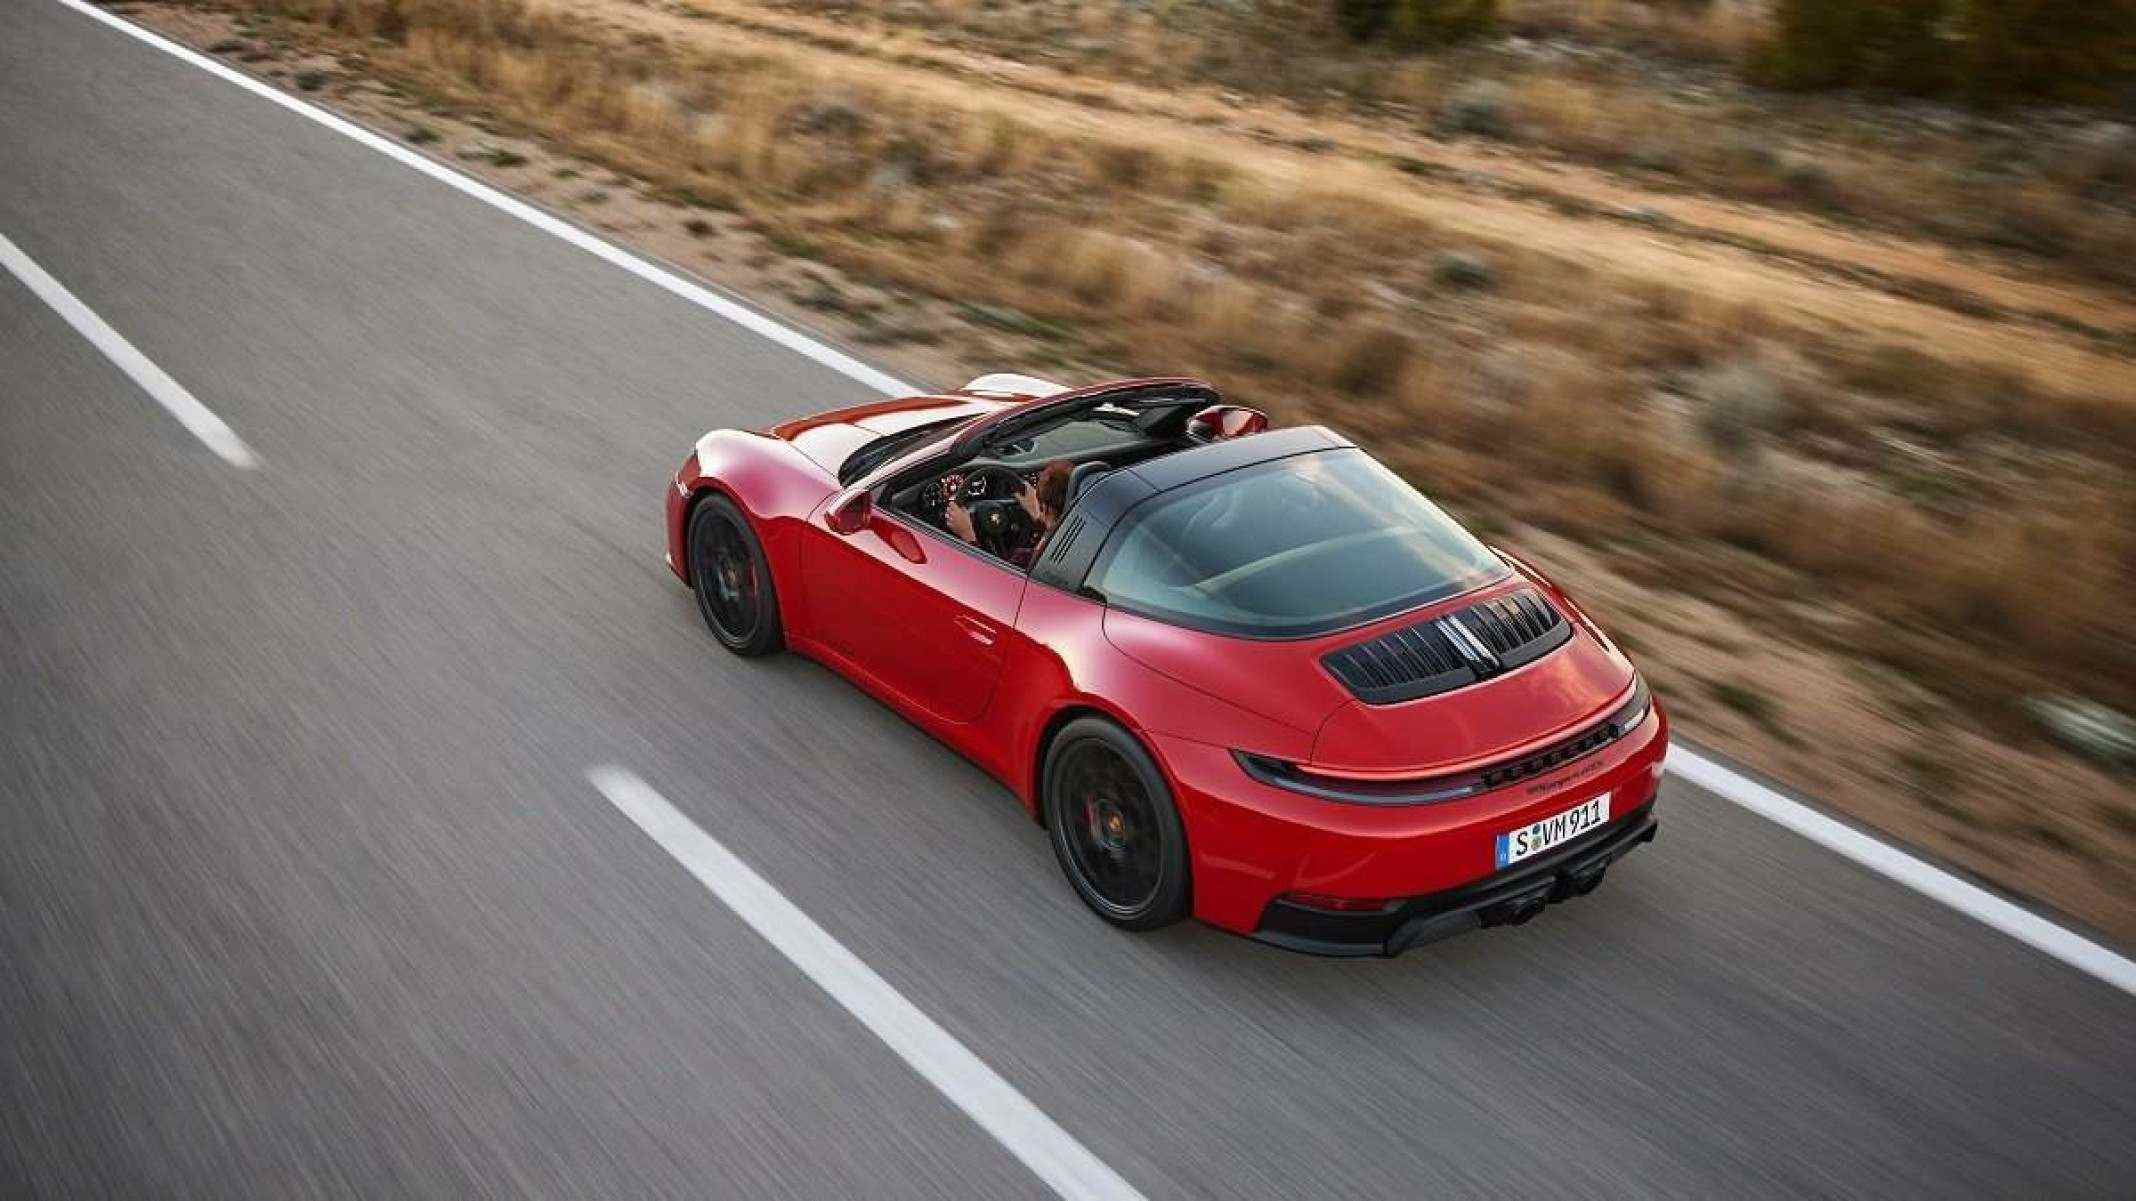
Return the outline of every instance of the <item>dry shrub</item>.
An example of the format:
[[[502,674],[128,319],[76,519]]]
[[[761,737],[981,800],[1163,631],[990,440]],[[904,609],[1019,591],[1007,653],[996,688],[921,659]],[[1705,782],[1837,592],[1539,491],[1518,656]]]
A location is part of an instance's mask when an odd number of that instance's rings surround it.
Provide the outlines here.
[[[1188,319],[1195,343],[1231,362],[1251,368],[1266,368],[1287,361],[1301,339],[1296,335],[1301,321],[1295,310],[1279,302],[1267,289],[1237,278],[1225,278],[1203,288],[1192,303]]]
[[[1374,323],[1353,324],[1320,343],[1328,348],[1322,368],[1329,383],[1339,393],[1353,397],[1379,398],[1392,392],[1403,377],[1415,352],[1414,338],[1401,330]]]
[[[1101,306],[1121,315],[1153,315],[1160,309],[1170,310],[1177,300],[1177,273],[1172,257],[1140,241],[1103,230],[1077,226],[1061,226],[1027,239],[1018,259],[1023,278],[1033,283],[1062,289],[1085,305]]]
[[[1700,405],[1696,421],[1710,442],[1725,455],[1738,459],[1749,453],[1788,419],[1787,396],[1778,377],[1762,363],[1752,358],[1739,358],[1699,373],[1686,382],[1685,391]]]
[[[982,176],[1013,176],[1025,173],[1048,152],[1044,140],[1023,123],[999,113],[984,113],[970,117],[963,123],[959,146],[959,158],[975,173]]]
[[[588,75],[582,64],[563,54],[511,51],[500,53],[493,69],[495,87],[501,92],[541,108],[558,109],[565,107],[580,88],[588,83]],[[593,90],[602,90],[597,81]]]
[[[1225,181],[1217,190],[1216,208],[1228,221],[1277,232],[1293,230],[1324,216],[1324,205],[1329,199],[1325,193],[1296,178],[1238,174]]]
[[[1949,531],[1923,560],[1909,593],[1936,617],[2014,642],[2042,656],[2076,666],[2085,666],[2093,653],[2133,616],[2126,568],[2131,535],[2125,494],[2118,511],[2111,494],[2093,490],[2042,498],[2037,508],[1987,510],[1960,529]]]
[[[694,151],[707,169],[729,174],[744,182],[780,188],[791,182],[802,153],[783,127],[795,96],[784,87],[760,86],[739,91],[720,110],[698,125],[693,134]]]
[[[1129,191],[1139,191],[1148,184],[1158,169],[1158,155],[1148,146],[1098,142],[1089,146],[1087,152],[1093,180],[1102,186]]]
[[[1633,464],[1639,505],[1663,527],[1693,538],[1718,536],[1733,508],[1729,484],[1734,477],[1714,456],[1686,440],[1650,435],[1639,444],[1641,455]]]
[[[1531,36],[1550,35],[1613,44],[1697,62],[1742,63],[1765,35],[1766,21],[1761,4],[1736,0],[1504,0],[1506,27]]]
[[[1616,139],[1618,132],[1614,109],[1601,102],[1601,88],[1587,80],[1539,72],[1521,78],[1510,92],[1509,106],[1520,129],[1535,131],[1554,144],[1567,149],[1588,150],[1604,139]]]

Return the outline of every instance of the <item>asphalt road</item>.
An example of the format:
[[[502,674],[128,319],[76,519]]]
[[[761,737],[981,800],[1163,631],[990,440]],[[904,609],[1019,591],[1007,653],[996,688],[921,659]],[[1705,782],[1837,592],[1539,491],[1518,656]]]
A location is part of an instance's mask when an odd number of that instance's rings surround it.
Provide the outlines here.
[[[660,559],[660,490],[696,434],[866,397],[864,388],[403,166],[52,2],[0,4],[0,231],[229,423],[262,458],[250,472],[216,459],[11,275],[0,282],[0,1196],[1044,1197],[1039,1180],[746,926],[586,783],[589,766],[618,763],[641,775],[1148,1197],[2127,1197],[2136,1191],[2136,1000],[1680,782],[1664,790],[1665,832],[1595,894],[1520,930],[1457,940],[1386,964],[1308,960],[1190,925],[1138,940],[1088,917],[1005,790],[825,670],[791,657],[747,664],[718,652]]]

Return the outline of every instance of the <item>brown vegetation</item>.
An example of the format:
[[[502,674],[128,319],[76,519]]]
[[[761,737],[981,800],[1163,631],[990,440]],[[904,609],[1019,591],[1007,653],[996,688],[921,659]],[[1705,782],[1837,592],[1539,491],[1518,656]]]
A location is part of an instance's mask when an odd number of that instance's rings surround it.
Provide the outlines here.
[[[1184,78],[1321,112],[1335,103],[1384,123],[1555,154],[1642,181],[1693,186],[1709,193],[2001,251],[2015,249],[2124,287],[2136,284],[2136,187],[2106,184],[2086,167],[2103,157],[2136,164],[2136,138],[2114,136],[2083,111],[1981,115],[1954,108],[1926,121],[1893,121],[1848,97],[1768,95],[1744,85],[1743,78],[1770,78],[1779,40],[1763,0],[1502,0],[1497,28],[1519,41],[1482,41],[1422,54],[1357,49],[1323,0],[1139,6],[1100,0],[913,0],[895,5],[856,5],[850,0],[780,0],[781,9],[830,15],[843,30],[883,27],[910,41],[979,49],[1018,61],[1063,65],[1080,74],[1172,86]],[[703,11],[731,18],[741,6],[722,0],[690,0]],[[1895,7],[1856,0],[1812,0],[1854,10]],[[1478,116],[1474,96],[1496,95],[1495,111]],[[2132,0],[2068,0],[2104,11]],[[2125,48],[2121,71],[2136,66]]]

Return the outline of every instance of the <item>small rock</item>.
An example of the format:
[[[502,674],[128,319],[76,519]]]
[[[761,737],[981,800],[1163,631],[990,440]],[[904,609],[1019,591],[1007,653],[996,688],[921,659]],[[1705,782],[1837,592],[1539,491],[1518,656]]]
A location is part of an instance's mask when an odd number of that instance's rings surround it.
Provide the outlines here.
[[[2020,702],[2025,712],[2055,740],[2070,749],[2098,761],[2123,768],[2136,767],[2136,720],[2101,703],[2071,696],[2033,696]]]

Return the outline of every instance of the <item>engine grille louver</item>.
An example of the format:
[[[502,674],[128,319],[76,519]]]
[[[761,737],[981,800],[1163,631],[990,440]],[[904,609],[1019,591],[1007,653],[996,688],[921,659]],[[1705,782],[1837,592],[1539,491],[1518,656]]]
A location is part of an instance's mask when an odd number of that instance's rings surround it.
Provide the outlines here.
[[[1371,704],[1392,704],[1453,690],[1533,661],[1571,639],[1572,625],[1535,589],[1519,589],[1327,654],[1321,661],[1357,698]]]

